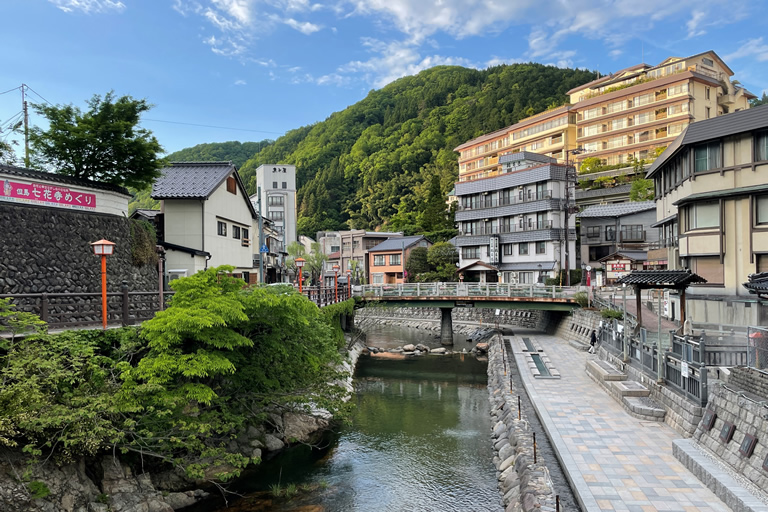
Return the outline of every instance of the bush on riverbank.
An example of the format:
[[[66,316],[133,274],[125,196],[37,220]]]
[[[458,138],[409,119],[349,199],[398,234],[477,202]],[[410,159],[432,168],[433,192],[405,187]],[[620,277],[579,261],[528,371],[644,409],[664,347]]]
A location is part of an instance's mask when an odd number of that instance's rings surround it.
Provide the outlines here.
[[[337,367],[340,357],[330,324],[317,307],[298,293],[270,287],[243,288],[243,281],[226,276],[232,267],[218,267],[171,283],[176,292],[168,309],[140,327],[104,331],[69,331],[58,335],[36,334],[5,346],[0,358],[0,445],[20,447],[37,461],[53,457],[59,464],[114,449],[181,468],[192,478],[225,480],[238,474],[240,469],[255,459],[238,452],[232,441],[249,425],[263,422],[267,408],[284,407],[301,410],[319,406],[335,414],[346,407],[342,400],[347,392],[341,385],[329,385],[342,377]]]

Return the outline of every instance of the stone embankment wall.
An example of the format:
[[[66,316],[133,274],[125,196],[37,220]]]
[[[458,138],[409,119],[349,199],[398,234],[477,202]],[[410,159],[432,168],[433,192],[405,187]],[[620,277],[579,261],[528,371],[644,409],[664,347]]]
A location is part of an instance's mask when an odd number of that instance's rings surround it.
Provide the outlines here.
[[[90,244],[101,239],[106,239],[115,243],[115,254],[107,258],[107,288],[109,292],[118,292],[123,280],[127,281],[130,291],[152,291],[158,289],[158,276],[156,266],[134,267],[131,262],[131,239],[129,219],[113,215],[20,205],[0,204],[0,245],[3,249],[3,256],[0,260],[0,294],[55,293],[95,293],[101,291],[101,270],[99,257],[94,256]]]
[[[585,350],[589,349],[590,337],[591,332],[598,329],[601,317],[598,311],[578,309],[573,311],[571,315],[564,317],[555,330],[555,335],[560,338],[579,345]]]
[[[545,311],[527,310],[499,310],[498,316],[495,309],[453,308],[452,313],[453,328],[455,333],[464,334],[470,334],[478,329],[478,325],[494,327],[497,322],[501,325],[507,325],[546,331],[550,320],[550,313]],[[373,325],[377,323],[387,323],[391,320],[397,320],[397,326],[439,331],[441,315],[439,308],[423,307],[391,307],[369,306],[355,311],[355,325]]]
[[[488,353],[488,385],[491,406],[493,447],[495,452],[494,463],[497,470],[500,491],[506,512],[531,511],[555,511],[556,498],[546,466],[540,463],[534,463],[533,436],[525,417],[518,419],[518,412],[515,398],[519,390],[511,389],[510,379],[505,374],[504,353],[501,335],[496,335],[489,344]]]
[[[716,383],[710,387],[707,409],[716,415],[710,429],[706,416],[699,424],[693,436],[696,441],[723,462],[738,475],[746,479],[760,489],[764,490],[768,489],[768,429],[768,374],[751,368],[736,367],[732,369],[728,384]],[[748,434],[756,438],[752,453],[748,456],[740,451],[745,445],[745,441]],[[729,438],[722,439],[725,425],[733,425],[733,431]],[[744,387],[740,389],[736,383],[743,383]],[[753,390],[761,391],[756,395]]]

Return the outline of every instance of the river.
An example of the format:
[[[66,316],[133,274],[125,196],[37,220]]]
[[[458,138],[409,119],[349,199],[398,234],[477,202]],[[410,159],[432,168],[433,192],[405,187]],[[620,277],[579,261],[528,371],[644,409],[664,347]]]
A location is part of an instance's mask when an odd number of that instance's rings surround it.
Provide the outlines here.
[[[351,423],[328,435],[322,448],[294,447],[243,475],[235,486],[245,497],[224,507],[222,503],[188,510],[340,512],[353,511],[401,511],[438,512],[503,511],[492,458],[486,364],[467,353],[451,356],[423,356],[397,359],[361,356],[355,375],[355,408]],[[390,348],[407,343],[423,343],[431,347],[441,346],[433,333],[382,326],[368,333],[368,345]],[[284,492],[287,487],[294,497],[273,497],[277,485]],[[471,344],[458,336],[454,349],[471,348]]]

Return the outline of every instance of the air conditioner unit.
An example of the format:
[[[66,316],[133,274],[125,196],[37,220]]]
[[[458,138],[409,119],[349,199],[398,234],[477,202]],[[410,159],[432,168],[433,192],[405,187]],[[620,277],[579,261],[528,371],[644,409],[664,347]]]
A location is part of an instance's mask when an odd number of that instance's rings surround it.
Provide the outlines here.
[[[512,272],[508,272],[507,275],[508,280],[508,284],[518,284],[518,272],[514,271]]]
[[[185,269],[170,269],[172,270],[168,270],[168,280],[169,282],[187,276],[187,270]]]

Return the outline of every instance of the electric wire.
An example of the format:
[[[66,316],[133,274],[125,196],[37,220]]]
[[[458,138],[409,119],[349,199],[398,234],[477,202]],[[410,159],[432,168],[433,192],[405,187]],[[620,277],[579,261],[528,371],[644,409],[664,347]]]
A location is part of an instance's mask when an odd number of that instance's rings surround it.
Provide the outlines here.
[[[210,125],[184,122],[172,121],[153,119],[143,119],[142,121],[158,122],[163,123],[175,124],[191,126],[221,129],[240,131],[263,133],[272,134],[282,135],[284,132],[277,132],[261,130],[227,127]]]
[[[3,95],[17,90],[21,89],[22,86],[18,86],[18,87],[13,88],[3,92],[0,92],[0,95]]]
[[[32,92],[39,97],[48,104],[52,106],[53,106],[53,104],[33,89],[27,85],[26,87],[27,89],[28,90]]]

